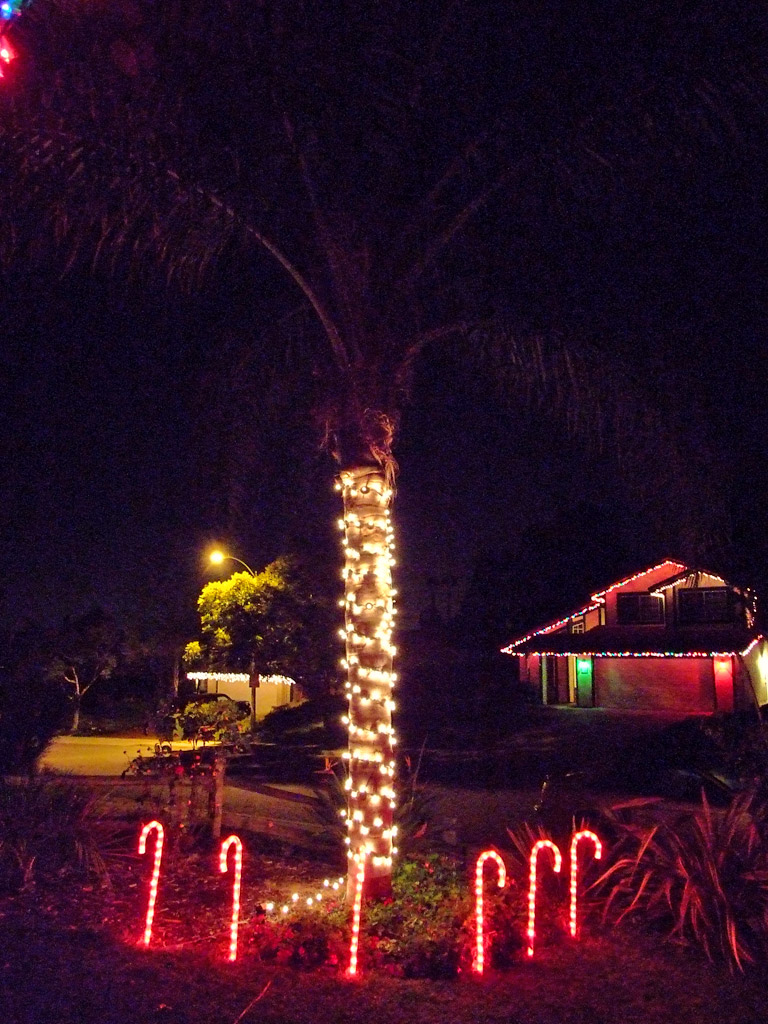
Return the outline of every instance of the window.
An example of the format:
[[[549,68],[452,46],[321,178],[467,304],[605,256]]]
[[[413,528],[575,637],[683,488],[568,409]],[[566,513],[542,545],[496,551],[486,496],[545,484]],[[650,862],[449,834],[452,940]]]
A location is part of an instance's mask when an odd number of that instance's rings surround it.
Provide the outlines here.
[[[583,634],[585,631],[585,622],[583,617],[582,617],[571,620],[571,634]]]
[[[645,593],[617,594],[617,620],[620,625],[637,624],[664,624],[664,609],[663,598]]]
[[[677,595],[678,620],[682,624],[695,624],[729,622],[734,620],[734,607],[731,591],[724,587],[714,588],[679,589]]]

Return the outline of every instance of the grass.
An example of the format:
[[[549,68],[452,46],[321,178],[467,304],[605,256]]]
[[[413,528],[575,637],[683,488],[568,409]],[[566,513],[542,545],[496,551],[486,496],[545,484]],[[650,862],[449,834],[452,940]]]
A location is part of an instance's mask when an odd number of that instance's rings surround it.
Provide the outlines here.
[[[132,847],[110,854],[111,885],[105,887],[68,876],[64,882],[46,882],[0,901],[0,1014],[4,1024],[214,1024],[405,1024],[646,1024],[663,1024],[680,1019],[706,1024],[762,1024],[768,1011],[765,977],[755,973],[734,977],[690,951],[666,944],[632,926],[585,936],[580,943],[542,944],[532,962],[521,957],[505,972],[490,972],[481,980],[466,970],[454,981],[408,980],[363,968],[359,980],[349,981],[343,975],[344,960],[334,967],[303,969],[261,959],[251,936],[267,898],[283,899],[291,891],[314,893],[331,867],[249,837],[246,849],[240,958],[232,965],[226,959],[230,878],[217,874],[213,852],[168,858],[161,879],[153,943],[148,951],[140,948],[149,858],[138,858]]]

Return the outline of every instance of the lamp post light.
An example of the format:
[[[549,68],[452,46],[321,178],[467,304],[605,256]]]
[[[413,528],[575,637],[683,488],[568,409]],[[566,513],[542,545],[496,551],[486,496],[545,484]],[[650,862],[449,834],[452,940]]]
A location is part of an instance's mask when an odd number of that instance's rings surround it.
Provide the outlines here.
[[[255,577],[258,574],[246,563],[242,559],[226,554],[218,549],[214,549],[209,556],[209,560],[212,564],[219,565],[223,563],[223,561],[228,560],[235,561],[244,567],[250,575]]]

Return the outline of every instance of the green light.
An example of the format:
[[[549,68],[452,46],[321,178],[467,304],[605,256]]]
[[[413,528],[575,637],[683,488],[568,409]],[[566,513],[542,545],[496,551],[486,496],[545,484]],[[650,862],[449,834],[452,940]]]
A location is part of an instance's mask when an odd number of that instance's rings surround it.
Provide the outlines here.
[[[576,663],[576,669],[578,674],[591,674],[592,668],[592,663],[590,658],[577,658]]]

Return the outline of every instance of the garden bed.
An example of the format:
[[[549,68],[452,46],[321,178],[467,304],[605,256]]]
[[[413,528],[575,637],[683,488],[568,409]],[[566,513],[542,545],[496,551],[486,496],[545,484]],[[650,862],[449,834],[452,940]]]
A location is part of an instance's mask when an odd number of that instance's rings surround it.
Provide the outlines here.
[[[324,865],[251,848],[247,843],[243,891],[243,947],[236,963],[227,962],[227,914],[229,891],[225,877],[216,876],[212,857],[196,856],[179,861],[162,879],[151,948],[140,948],[147,866],[137,856],[113,860],[111,890],[69,882],[2,899],[0,909],[4,951],[0,959],[0,1008],[5,1024],[249,1024],[344,1024],[371,1020],[379,1024],[614,1024],[666,1024],[677,1019],[706,1024],[763,1024],[768,1008],[764,977],[733,977],[691,953],[626,929],[588,936],[581,942],[542,947],[531,962],[521,959],[504,972],[491,971],[480,980],[466,972],[449,981],[402,978],[363,966],[357,980],[345,979],[341,965],[327,963],[317,967],[261,958],[246,937],[253,922],[261,919],[265,898],[293,888],[307,893],[322,885]]]

